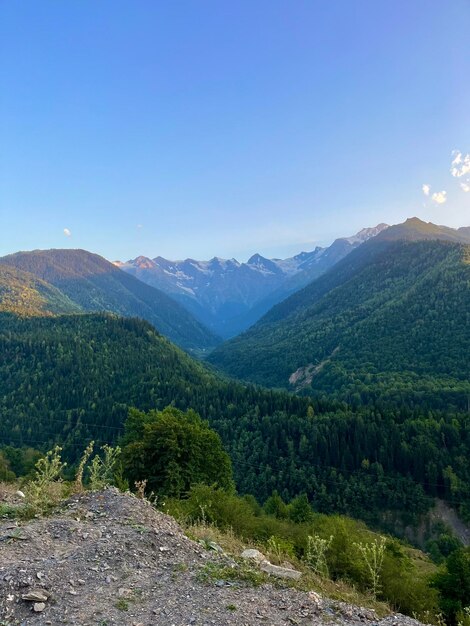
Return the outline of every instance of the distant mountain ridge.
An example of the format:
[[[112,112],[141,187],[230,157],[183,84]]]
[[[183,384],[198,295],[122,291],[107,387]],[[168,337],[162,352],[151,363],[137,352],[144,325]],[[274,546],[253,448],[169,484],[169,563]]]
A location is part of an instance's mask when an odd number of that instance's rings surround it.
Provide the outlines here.
[[[144,282],[159,289],[172,296],[212,330],[224,337],[229,337],[243,331],[260,318],[268,309],[324,272],[358,246],[387,228],[385,223],[372,228],[365,228],[354,236],[337,239],[331,246],[324,248],[318,247],[309,252],[302,252],[288,259],[268,259],[257,253],[251,256],[245,264],[233,259],[228,260],[216,257],[208,261],[198,261],[190,258],[179,261],[170,261],[162,257],[149,258],[142,255],[124,263],[116,260],[115,265]]]
[[[470,243],[470,227],[463,227],[456,229],[441,225],[436,225],[430,222],[425,222],[416,217],[407,219],[405,222],[390,227],[384,231],[377,234],[376,241],[384,241],[399,240],[410,241],[433,240],[449,241],[457,243]]]
[[[78,312],[110,312],[128,317],[139,317],[152,323],[157,330],[181,347],[190,350],[204,350],[218,344],[218,338],[206,328],[183,307],[166,294],[142,282],[122,271],[100,256],[83,250],[66,250],[56,249],[20,252],[0,258],[0,266],[13,268],[25,278],[25,272],[36,279],[35,285],[43,291],[47,284],[49,296],[55,298],[59,303],[59,293],[62,298],[62,309],[55,312],[61,313]],[[49,306],[50,313],[54,312]]]
[[[308,393],[327,393],[350,399],[354,393],[361,394],[363,400],[369,394],[381,394],[384,387],[397,394],[426,394],[440,388],[458,392],[459,402],[464,404],[469,390],[468,381],[470,346],[470,249],[469,228],[456,230],[425,223],[413,218],[403,224],[387,229],[362,245],[320,277],[273,308],[248,331],[218,347],[209,357],[209,361],[230,375],[268,386],[289,388]]]

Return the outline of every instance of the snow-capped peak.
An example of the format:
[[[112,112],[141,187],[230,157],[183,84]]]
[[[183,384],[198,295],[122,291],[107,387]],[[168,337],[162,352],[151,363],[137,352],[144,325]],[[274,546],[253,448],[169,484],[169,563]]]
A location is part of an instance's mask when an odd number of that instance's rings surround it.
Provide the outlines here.
[[[381,223],[374,227],[366,228],[361,229],[359,232],[352,236],[343,239],[352,245],[363,243],[368,240],[377,235],[381,232],[389,227],[389,224]]]

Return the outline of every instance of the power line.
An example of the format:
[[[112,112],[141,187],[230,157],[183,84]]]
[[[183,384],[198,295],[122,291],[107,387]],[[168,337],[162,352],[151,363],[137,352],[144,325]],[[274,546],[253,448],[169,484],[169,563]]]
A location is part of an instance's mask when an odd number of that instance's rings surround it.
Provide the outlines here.
[[[331,469],[340,473],[347,473],[358,476],[368,476],[373,478],[376,484],[380,483],[379,477],[369,474],[362,470],[344,470],[335,466],[316,464],[310,464],[309,468]],[[262,471],[269,469],[274,472],[285,471],[281,468],[277,468],[267,463],[262,465],[247,461],[231,458],[232,464],[236,466],[243,466]],[[428,483],[417,481],[412,478],[406,476],[395,470],[394,471],[404,478],[408,478],[412,484],[427,487],[435,487],[442,488],[443,484]],[[343,486],[345,485],[344,481],[340,481],[325,477],[319,477],[320,483],[325,483],[330,485]],[[84,450],[86,445],[82,443],[76,443],[58,442],[57,445],[62,445],[63,448],[79,448]],[[54,437],[51,434],[51,439],[47,440],[32,439],[28,439],[28,443],[32,443],[42,445],[52,445]],[[445,499],[445,502],[458,506],[467,502],[461,501]],[[11,445],[11,439],[0,439],[5,445]],[[101,441],[98,443],[112,445],[117,442]]]

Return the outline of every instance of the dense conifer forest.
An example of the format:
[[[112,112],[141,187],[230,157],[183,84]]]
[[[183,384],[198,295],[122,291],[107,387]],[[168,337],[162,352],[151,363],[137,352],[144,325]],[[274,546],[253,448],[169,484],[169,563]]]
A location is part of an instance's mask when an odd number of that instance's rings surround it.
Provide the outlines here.
[[[263,501],[276,489],[287,500],[305,491],[317,511],[346,513],[383,526],[389,511],[415,522],[432,504],[431,497],[438,495],[456,505],[465,517],[470,514],[469,471],[470,438],[467,411],[458,408],[428,410],[402,403],[387,406],[353,405],[334,399],[300,397],[225,380],[177,349],[146,322],[107,315],[84,315],[53,318],[22,318],[4,313],[0,318],[0,413],[0,439],[7,459],[9,446],[48,449],[55,443],[63,444],[66,457],[73,464],[88,439],[112,443],[118,441],[130,406],[144,410],[161,409],[170,404],[182,409],[194,408],[219,433],[232,459],[238,489]]]
[[[470,391],[470,246],[462,244],[438,241],[415,242],[371,240],[358,248],[325,275],[273,309],[250,330],[216,349],[208,359],[231,375],[272,387],[282,387],[317,397],[337,398],[355,406],[368,405],[396,410],[465,411]]]

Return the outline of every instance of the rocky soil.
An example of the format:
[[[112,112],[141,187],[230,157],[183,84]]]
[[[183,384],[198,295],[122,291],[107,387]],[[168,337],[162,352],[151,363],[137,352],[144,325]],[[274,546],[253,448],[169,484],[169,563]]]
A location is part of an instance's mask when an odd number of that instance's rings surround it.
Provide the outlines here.
[[[71,497],[54,516],[17,525],[9,521],[0,521],[0,626],[52,625],[109,626],[113,625],[134,626],[166,625],[170,626],[255,625],[309,625],[420,626],[417,621],[397,614],[379,620],[373,611],[327,600],[314,593],[306,593],[268,583],[257,587],[225,577],[217,578],[217,572],[238,567],[231,558],[206,549],[186,537],[174,519],[154,510],[148,502],[109,489],[102,492],[88,493]]]

